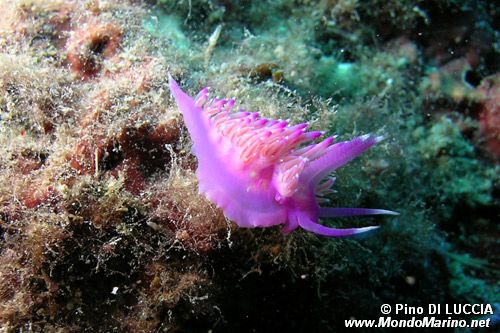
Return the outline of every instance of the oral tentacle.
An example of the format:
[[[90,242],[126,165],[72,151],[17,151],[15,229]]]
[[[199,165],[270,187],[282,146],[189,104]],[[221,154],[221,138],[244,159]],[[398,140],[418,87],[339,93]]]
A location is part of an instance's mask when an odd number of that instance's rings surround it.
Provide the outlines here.
[[[312,232],[319,235],[330,237],[345,237],[362,234],[379,228],[379,226],[371,226],[359,228],[350,228],[340,229],[327,227],[320,224],[316,223],[306,216],[302,214],[299,218],[298,222],[300,227],[307,231]]]
[[[338,208],[326,207],[324,208],[320,208],[318,213],[320,217],[340,217],[353,216],[376,215],[399,215],[399,213],[393,211],[381,209],[357,208]]]

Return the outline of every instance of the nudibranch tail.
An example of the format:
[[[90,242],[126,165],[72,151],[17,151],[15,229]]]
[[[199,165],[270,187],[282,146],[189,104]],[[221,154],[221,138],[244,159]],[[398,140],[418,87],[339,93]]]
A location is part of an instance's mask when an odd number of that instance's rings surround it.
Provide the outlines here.
[[[289,121],[261,118],[260,113],[241,110],[237,112],[232,111],[235,103],[234,99],[208,99],[208,88],[204,88],[194,99],[184,93],[173,79],[169,77],[170,88],[193,141],[193,152],[198,158],[197,174],[200,192],[222,209],[226,217],[243,227],[266,227],[283,224],[283,232],[288,233],[299,227],[305,230],[321,235],[332,237],[341,237],[355,235],[376,229],[376,226],[360,228],[340,229],[329,228],[318,223],[319,217],[331,217],[386,214],[398,215],[394,212],[380,209],[350,208],[320,208],[317,197],[331,193],[336,178],[329,177],[330,173],[347,163],[380,141],[381,137],[366,135],[344,142],[334,143],[335,137],[329,137],[318,143],[310,143],[324,134],[319,131],[307,131],[307,124],[289,125]]]
[[[197,104],[200,102],[195,102],[191,97],[181,90],[176,81],[169,75],[169,83],[170,89],[175,99],[179,109],[183,115],[184,121],[192,138],[194,146],[193,145],[194,150],[202,150],[202,148],[198,149],[197,146],[207,142],[208,138],[208,131],[206,117],[203,113],[201,108]],[[198,95],[205,95],[209,91],[205,89]],[[210,148],[205,146],[205,149]]]

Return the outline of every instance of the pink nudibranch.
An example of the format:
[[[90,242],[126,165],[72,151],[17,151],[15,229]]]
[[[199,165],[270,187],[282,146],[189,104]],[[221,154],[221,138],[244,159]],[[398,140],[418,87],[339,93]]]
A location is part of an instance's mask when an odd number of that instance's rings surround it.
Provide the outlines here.
[[[299,227],[316,234],[333,237],[343,237],[362,233],[378,228],[378,226],[342,229],[329,228],[318,223],[319,217],[330,217],[385,214],[399,215],[390,210],[357,208],[320,208],[316,196],[330,192],[335,180],[330,174],[383,139],[369,135],[363,135],[352,140],[333,144],[334,138],[330,137],[318,143],[314,143],[304,147],[304,143],[315,140],[324,133],[316,131],[306,132],[307,123],[290,126],[287,121],[262,118],[259,113],[246,111],[232,112],[235,99],[208,99],[208,88],[204,88],[194,99],[181,90],[173,78],[169,75],[169,85],[193,142],[192,150],[198,160],[197,176],[199,183],[199,191],[224,211],[224,215],[241,227],[266,227],[283,224],[283,232],[288,233]]]

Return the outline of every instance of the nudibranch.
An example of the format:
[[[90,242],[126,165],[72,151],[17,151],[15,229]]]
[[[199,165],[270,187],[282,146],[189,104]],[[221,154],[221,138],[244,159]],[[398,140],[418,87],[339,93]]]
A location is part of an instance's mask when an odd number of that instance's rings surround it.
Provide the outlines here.
[[[204,88],[194,99],[181,90],[173,78],[169,77],[170,88],[193,142],[192,150],[198,160],[197,176],[199,183],[199,191],[220,208],[226,217],[241,227],[267,227],[283,224],[283,233],[288,233],[299,227],[316,234],[333,237],[341,237],[363,233],[377,228],[377,226],[341,229],[329,228],[318,223],[319,217],[331,217],[384,214],[397,215],[398,213],[389,210],[357,208],[324,208],[319,206],[317,197],[329,193],[335,180],[330,174],[334,171],[379,142],[382,138],[369,135],[364,135],[349,141],[333,143],[335,137],[330,137],[320,142],[305,146],[303,145],[318,138],[324,133],[317,131],[306,132],[307,124],[289,125],[288,121],[263,118],[256,112],[231,112],[235,103],[234,99],[209,99],[208,88]]]

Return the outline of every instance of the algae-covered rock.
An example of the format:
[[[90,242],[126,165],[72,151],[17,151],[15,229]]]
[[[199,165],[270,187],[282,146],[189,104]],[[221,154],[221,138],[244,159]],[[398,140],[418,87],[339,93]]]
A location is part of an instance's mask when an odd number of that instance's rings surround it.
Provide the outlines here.
[[[336,332],[345,330],[345,319],[379,319],[381,304],[405,304],[427,308],[429,304],[499,303],[498,213],[497,116],[499,56],[496,4],[486,1],[253,1],[239,0],[83,1],[0,0],[0,332]],[[385,138],[357,159],[335,172],[334,190],[321,197],[321,205],[336,207],[374,207],[395,210],[401,215],[321,219],[322,224],[336,228],[380,225],[378,231],[360,238],[325,238],[300,230],[285,235],[279,227],[243,229],[225,217],[222,210],[199,192],[191,139],[168,88],[169,73],[192,97],[205,86],[211,86],[212,96],[235,96],[238,106],[272,119],[288,119],[291,124],[307,122],[310,129],[343,141],[369,133]],[[473,316],[458,313],[453,318],[469,321]]]

